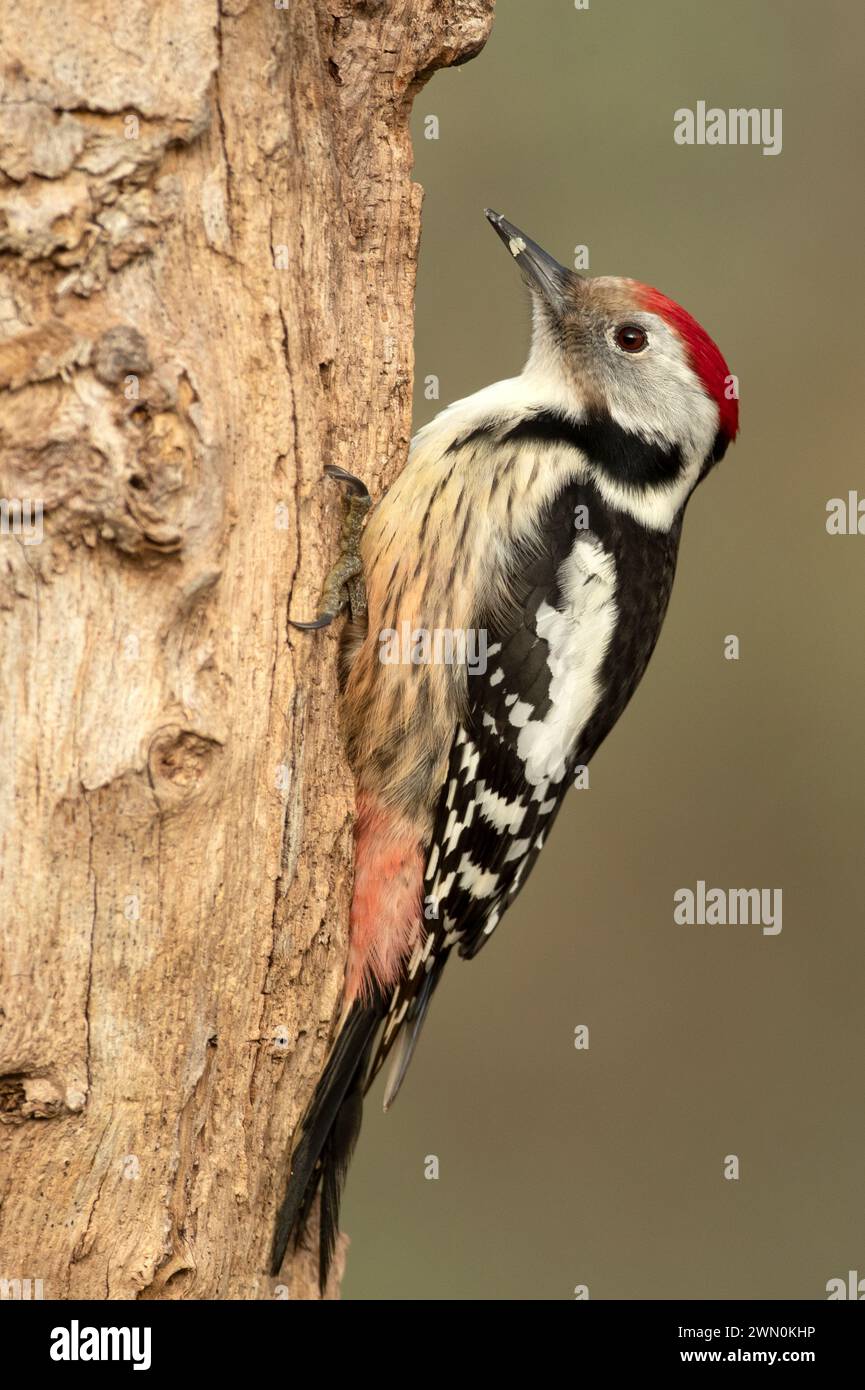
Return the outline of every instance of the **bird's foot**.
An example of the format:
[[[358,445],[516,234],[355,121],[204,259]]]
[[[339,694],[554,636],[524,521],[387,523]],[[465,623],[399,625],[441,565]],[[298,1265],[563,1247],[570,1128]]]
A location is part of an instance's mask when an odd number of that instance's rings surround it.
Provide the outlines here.
[[[352,619],[356,620],[366,615],[367,603],[362,561],[359,549],[364,521],[371,504],[370,494],[362,481],[338,466],[327,464],[324,470],[327,475],[345,486],[345,505],[338,558],[325,579],[320,596],[316,619],[306,622],[289,619],[294,627],[303,631],[314,631],[326,627],[348,606]]]

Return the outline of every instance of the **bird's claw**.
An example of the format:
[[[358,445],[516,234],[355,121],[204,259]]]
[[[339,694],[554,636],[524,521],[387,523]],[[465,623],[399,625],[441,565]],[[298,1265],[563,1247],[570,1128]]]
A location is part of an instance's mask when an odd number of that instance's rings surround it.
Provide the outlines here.
[[[361,618],[366,612],[366,595],[359,546],[365,516],[371,504],[370,493],[362,481],[337,465],[329,464],[324,467],[325,474],[345,487],[345,510],[343,518],[339,556],[324,581],[319,601],[319,611],[315,619],[308,621],[288,619],[292,626],[301,631],[316,631],[328,626],[348,605],[353,619]]]
[[[328,464],[324,466],[324,473],[336,481],[346,484],[347,493],[367,503],[371,501],[369,492],[362,480],[336,465]]]
[[[333,621],[337,614],[333,613],[324,613],[315,619],[310,621],[305,621],[288,619],[292,626],[301,631],[313,631],[322,629],[327,626]]]

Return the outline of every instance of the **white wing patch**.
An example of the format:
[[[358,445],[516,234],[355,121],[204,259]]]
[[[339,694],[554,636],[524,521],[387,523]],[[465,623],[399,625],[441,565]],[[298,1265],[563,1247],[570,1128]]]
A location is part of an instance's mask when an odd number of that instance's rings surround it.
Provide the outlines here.
[[[520,729],[516,750],[524,766],[526,780],[533,786],[561,779],[579,734],[593,712],[600,695],[600,672],[617,620],[615,563],[596,538],[588,534],[578,538],[558,574],[565,605],[563,612],[542,601],[537,611],[536,630],[549,646],[548,663],[552,677],[549,692],[551,707],[542,719],[530,719],[531,707],[518,700],[509,711],[510,724]]]

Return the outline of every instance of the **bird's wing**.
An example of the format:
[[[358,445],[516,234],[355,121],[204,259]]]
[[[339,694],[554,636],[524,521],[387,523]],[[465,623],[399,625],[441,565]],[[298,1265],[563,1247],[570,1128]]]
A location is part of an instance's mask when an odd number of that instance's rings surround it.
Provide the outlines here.
[[[393,996],[370,1072],[371,1080],[396,1042],[397,1048],[384,1105],[392,1102],[409,1062],[434,988],[453,946],[466,958],[477,954],[524,883],[568,787],[580,732],[597,698],[599,674],[615,619],[615,588],[609,559],[595,536],[575,530],[576,487],[571,486],[549,505],[532,538],[514,548],[502,591],[508,594],[507,606],[482,613],[478,621],[486,637],[486,663],[467,676],[467,708],[456,731],[436,814],[424,878],[425,931]]]

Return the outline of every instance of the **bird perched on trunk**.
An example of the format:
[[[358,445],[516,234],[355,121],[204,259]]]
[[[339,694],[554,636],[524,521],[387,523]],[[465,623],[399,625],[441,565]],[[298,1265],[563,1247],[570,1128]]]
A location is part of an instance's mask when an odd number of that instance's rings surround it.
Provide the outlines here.
[[[324,627],[344,605],[351,608],[341,647],[344,727],[357,786],[356,863],[343,1017],[331,1055],[300,1129],[274,1243],[274,1270],[279,1269],[289,1237],[300,1238],[320,1185],[320,1275],[323,1289],[337,1234],[339,1194],[360,1124],[362,1095],[390,1053],[385,1109],[400,1087],[437,983],[454,948],[467,959],[478,953],[527,879],[577,769],[586,765],[626,707],[646,667],[667,610],[685,507],[694,489],[723,455],[739,426],[735,384],[715,343],[689,313],[655,289],[628,278],[581,276],[561,265],[498,213],[486,214],[523,274],[534,304],[531,351],[522,373],[451,405],[416,435],[406,469],[362,524],[369,497],[363,484],[337,468],[327,470],[349,487],[342,556],[326,582],[319,618],[304,627]],[[451,634],[450,656],[467,651],[466,633],[484,638],[472,648],[485,660],[436,660],[436,634]],[[394,661],[392,635],[408,632],[411,651]]]

